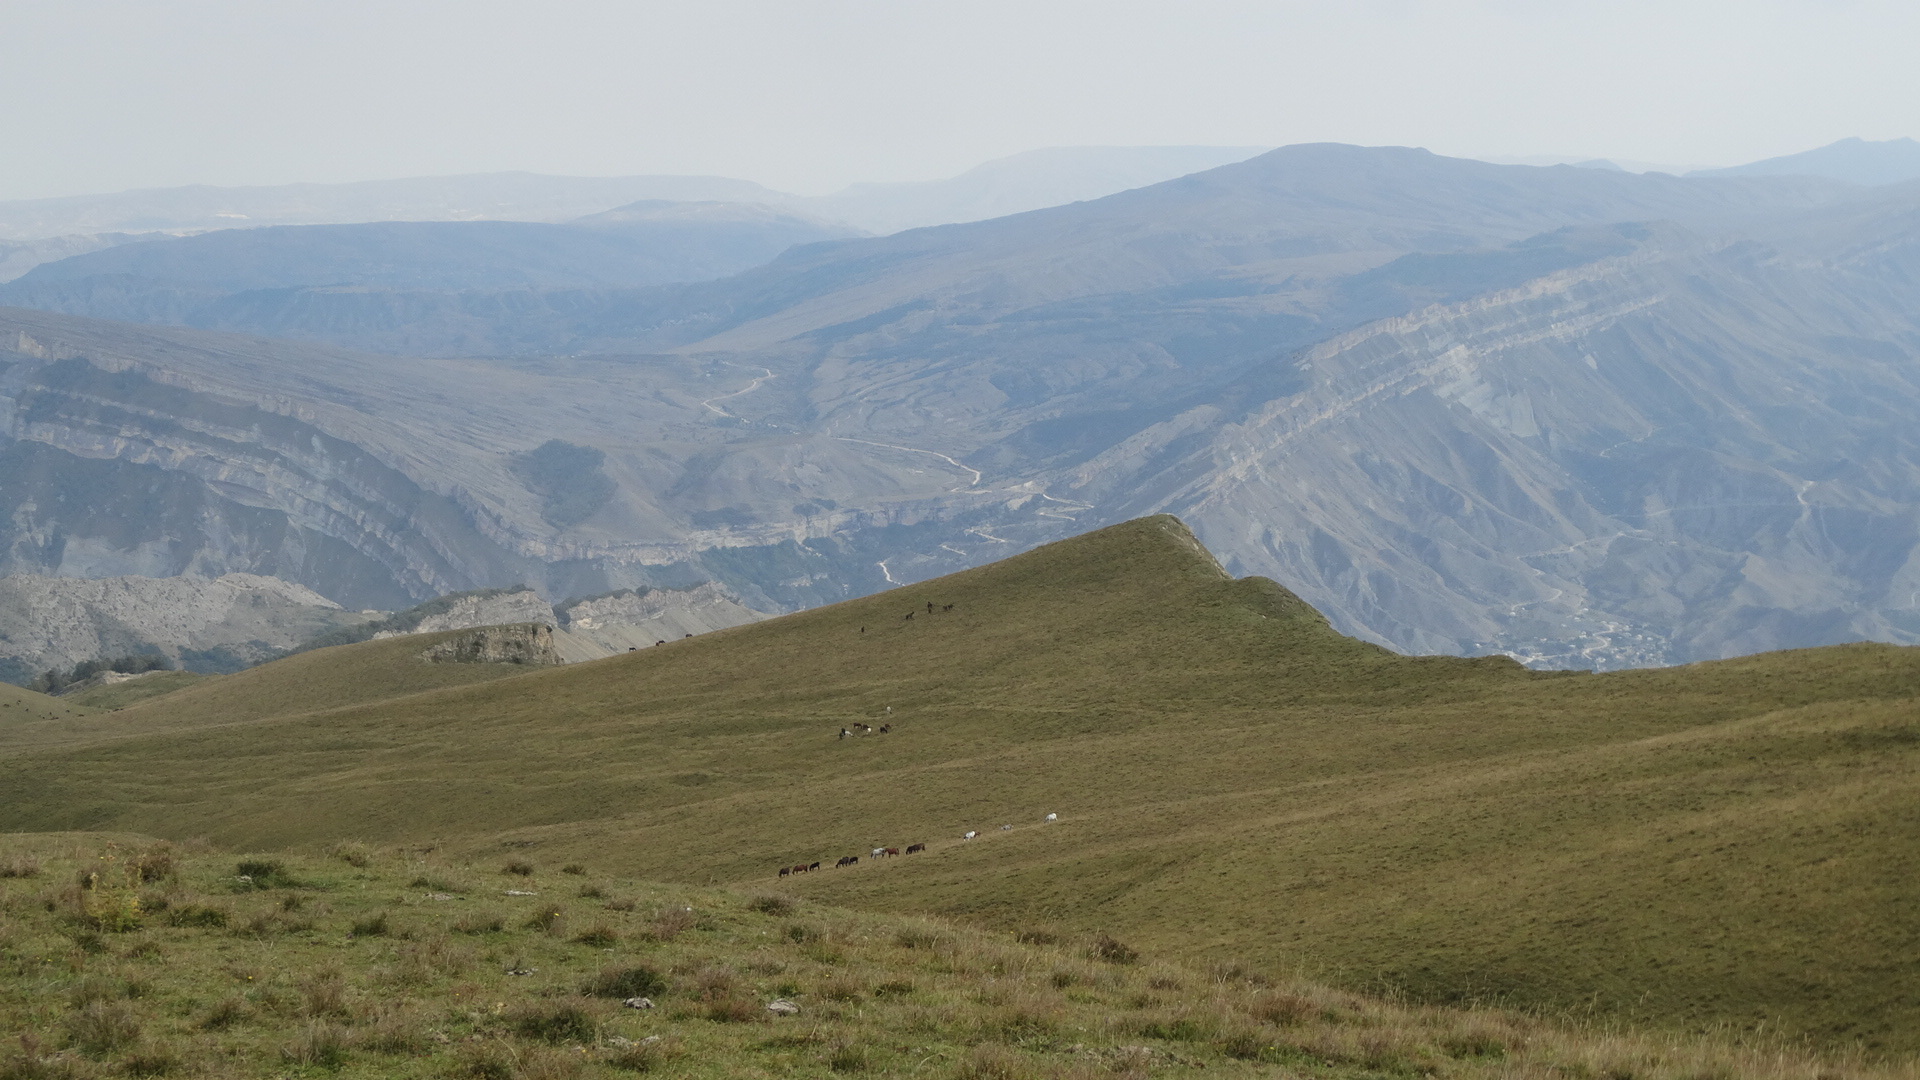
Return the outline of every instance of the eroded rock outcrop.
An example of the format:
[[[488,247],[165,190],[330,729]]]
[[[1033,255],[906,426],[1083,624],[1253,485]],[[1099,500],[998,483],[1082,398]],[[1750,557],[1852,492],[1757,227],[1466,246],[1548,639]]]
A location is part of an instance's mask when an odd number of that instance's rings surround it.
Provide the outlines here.
[[[433,663],[506,663],[533,666],[554,666],[565,662],[554,648],[553,628],[543,622],[513,625],[480,627],[469,630],[427,648],[420,654],[423,660]]]

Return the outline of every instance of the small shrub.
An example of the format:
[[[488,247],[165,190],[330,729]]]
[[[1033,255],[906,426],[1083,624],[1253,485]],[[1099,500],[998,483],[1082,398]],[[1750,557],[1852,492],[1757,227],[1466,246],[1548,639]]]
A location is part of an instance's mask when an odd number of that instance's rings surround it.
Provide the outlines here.
[[[565,933],[565,910],[555,907],[542,907],[527,919],[523,925],[526,929],[537,930],[557,936]]]
[[[791,914],[796,909],[792,898],[776,894],[768,894],[755,897],[748,906],[753,910],[770,916],[783,917]]]
[[[1107,934],[1100,934],[1095,940],[1091,948],[1091,954],[1096,959],[1110,963],[1123,965],[1135,963],[1139,958],[1139,953],[1135,950]]]
[[[1301,1023],[1312,1016],[1317,1009],[1310,1000],[1298,995],[1274,992],[1262,994],[1252,999],[1248,1006],[1249,1014],[1264,1022],[1283,1026]]]
[[[143,883],[151,883],[171,879],[177,875],[174,853],[170,846],[162,845],[148,850],[137,857],[133,864],[133,871],[138,880]]]
[[[356,841],[345,841],[334,844],[329,850],[329,854],[356,868],[364,868],[370,865],[372,858],[372,851],[366,844]]]
[[[306,902],[305,897],[297,893],[289,893],[281,897],[280,908],[283,912],[296,912],[304,909]]]
[[[917,988],[913,982],[905,980],[889,980],[881,983],[874,988],[873,993],[875,997],[903,997],[913,994]]]
[[[1023,929],[1015,933],[1016,940],[1024,943],[1049,946],[1061,944],[1062,936],[1052,931],[1041,929]]]
[[[453,930],[459,933],[472,935],[502,932],[505,928],[505,918],[501,913],[493,911],[477,911],[464,914],[453,924]]]
[[[351,932],[355,937],[378,937],[390,935],[391,930],[387,911],[383,911],[352,921]]]
[[[143,913],[137,894],[124,890],[100,889],[81,893],[74,917],[79,924],[88,929],[106,933],[124,933],[139,929],[143,921]]]
[[[574,943],[599,948],[610,948],[619,942],[620,936],[614,928],[601,922],[571,938]]]
[[[298,984],[304,1003],[304,1013],[311,1018],[336,1017],[345,1018],[351,1014],[347,1004],[347,986],[344,974],[337,968],[328,967],[318,970],[301,979]]]
[[[114,1052],[137,1042],[141,1034],[141,1027],[131,1007],[124,1002],[95,1000],[68,1016],[66,1027],[70,1042],[84,1053],[96,1056]]]
[[[224,1030],[235,1025],[248,1022],[254,1016],[254,1007],[246,998],[236,995],[230,995],[214,1005],[205,1016],[199,1020],[197,1026],[205,1030],[214,1031]]]
[[[123,954],[125,959],[145,961],[161,959],[164,954],[159,944],[151,940],[144,940],[136,943]]]
[[[682,907],[675,907],[662,912],[653,919],[648,929],[642,935],[651,940],[662,943],[671,941],[683,933],[694,928],[697,921],[692,911]]]
[[[168,909],[165,922],[174,927],[222,928],[227,925],[231,917],[231,912],[226,907],[200,904],[185,904]]]
[[[712,1001],[733,995],[738,985],[737,977],[733,971],[724,967],[713,966],[705,968],[695,974],[692,985],[693,996],[702,1001]]]
[[[29,856],[15,856],[0,861],[0,879],[22,879],[36,877],[41,873],[41,865],[37,860]]]
[[[582,992],[590,996],[623,1000],[636,997],[658,997],[668,989],[667,981],[655,970],[646,966],[606,967],[582,988]]]
[[[561,873],[569,875],[579,876],[583,876],[588,872],[584,865],[576,863],[571,863],[561,867]]]
[[[531,877],[535,871],[533,864],[527,860],[515,859],[507,862],[502,868],[502,873],[524,877]]]
[[[471,966],[473,959],[471,951],[463,947],[457,946],[444,936],[435,936],[406,946],[400,952],[393,976],[403,984],[417,986],[429,983],[436,977],[459,975]]]
[[[607,900],[604,906],[609,910],[623,912],[631,912],[636,911],[639,905],[636,899],[629,897]]]
[[[588,884],[580,888],[576,895],[583,899],[605,899],[606,895],[605,891],[598,885]]]
[[[520,1036],[552,1044],[571,1042],[589,1043],[598,1033],[598,1021],[583,1001],[569,999],[524,1003],[509,1011],[507,1018],[508,1027]]]
[[[1150,977],[1147,982],[1148,987],[1155,990],[1172,991],[1178,991],[1183,989],[1183,983],[1178,979],[1169,975],[1162,974]]]
[[[290,875],[281,861],[270,859],[250,859],[240,861],[235,868],[238,878],[247,879],[241,883],[254,889],[267,889],[279,887],[294,887],[297,883]]]
[[[349,1041],[348,1033],[336,1025],[317,1021],[307,1025],[291,1042],[280,1048],[281,1059],[291,1064],[315,1066],[331,1070],[340,1069],[347,1061]]]
[[[771,1015],[758,1002],[741,995],[728,995],[710,999],[704,1003],[703,1014],[708,1020],[721,1023],[747,1023],[768,1021]]]
[[[818,940],[819,932],[811,927],[796,923],[788,925],[784,932],[787,939],[795,943],[803,944]]]

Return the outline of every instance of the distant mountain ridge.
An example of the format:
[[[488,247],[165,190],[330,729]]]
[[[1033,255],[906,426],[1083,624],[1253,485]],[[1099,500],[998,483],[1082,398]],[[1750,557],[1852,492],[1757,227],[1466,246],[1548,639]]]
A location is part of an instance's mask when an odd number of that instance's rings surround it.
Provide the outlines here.
[[[1731,167],[1696,171],[1688,175],[1707,177],[1752,176],[1818,176],[1869,186],[1892,184],[1920,178],[1920,143],[1909,137],[1876,142],[1850,137],[1815,149]]]
[[[12,310],[0,315],[6,433],[7,565],[36,573],[169,573],[194,562],[288,577],[353,606],[399,608],[427,596],[523,580],[559,596],[718,582],[760,612],[803,608],[964,567],[1111,520],[1178,512],[1236,571],[1280,579],[1353,634],[1415,652],[1513,652],[1539,664],[1621,666],[1870,637],[1904,642],[1920,631],[1905,561],[1916,551],[1913,346],[1920,216],[1912,193],[1804,177],[1683,178],[1571,167],[1493,166],[1410,149],[1304,145],[1101,199],[980,222],[804,246],[734,278],[649,288],[263,293],[221,327],[336,343],[300,344]]]

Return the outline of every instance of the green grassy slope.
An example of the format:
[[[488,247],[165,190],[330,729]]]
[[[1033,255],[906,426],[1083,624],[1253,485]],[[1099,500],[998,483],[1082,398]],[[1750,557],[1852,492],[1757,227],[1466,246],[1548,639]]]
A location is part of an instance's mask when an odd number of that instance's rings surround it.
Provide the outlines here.
[[[14,733],[40,729],[44,726],[67,724],[93,714],[94,710],[79,702],[50,696],[5,683],[0,683],[0,746],[15,737]]]
[[[303,653],[231,675],[208,678],[191,676],[168,683],[165,694],[136,697],[121,707],[111,692],[189,673],[153,676],[76,695],[71,716],[43,718],[34,723],[0,728],[0,755],[112,739],[258,721],[357,704],[385,701],[425,691],[477,684],[528,673],[522,665],[425,663],[419,654],[434,644],[467,631],[403,636]]]
[[[338,845],[335,857],[241,857],[155,845],[134,835],[0,836],[0,1075],[12,1077],[194,1076],[464,1077],[479,1080],[587,1080],[645,1073],[697,1078],[911,1075],[972,1080],[1304,1076],[1332,1079],[1425,1076],[1519,1080],[1577,1077],[1895,1080],[1911,1070],[1716,1040],[1626,1037],[1493,1011],[1411,1008],[1233,968],[1200,969],[1138,954],[1115,940],[1014,938],[926,919],[875,916],[769,894],[634,882],[581,866],[527,875],[502,873],[504,860],[465,865],[430,852]]]
[[[930,852],[777,883],[801,895],[868,908],[956,913],[999,925],[1112,931],[1166,953],[1301,969],[1352,986],[1394,985],[1442,1001],[1477,996],[1668,1023],[1742,1024],[1889,1049],[1920,1049],[1920,872],[1916,769],[1920,764],[1920,650],[1861,645],[1604,676],[1530,673],[1509,661],[1402,657],[1335,635],[1315,612],[1269,581],[1228,579],[1177,522],[1162,517],[1116,527],[935,582],[600,662],[323,713],[25,754],[0,764],[0,828],[130,828],[252,846],[299,846],[342,836],[442,840],[471,853],[498,851],[502,833],[544,864],[577,859],[631,873],[691,882],[766,881],[779,865],[926,841]],[[839,740],[841,726],[890,718],[894,733]]]

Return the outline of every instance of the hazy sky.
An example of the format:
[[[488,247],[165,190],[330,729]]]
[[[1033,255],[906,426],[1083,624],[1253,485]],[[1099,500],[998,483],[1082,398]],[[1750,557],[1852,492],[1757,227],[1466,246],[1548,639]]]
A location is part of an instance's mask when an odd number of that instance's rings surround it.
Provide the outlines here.
[[[1693,165],[1730,164],[1808,148],[1850,135],[1879,139],[1920,134],[1920,3],[1871,0],[1481,0],[1169,0],[1159,3],[1064,0],[679,0],[673,3],[476,0],[0,0],[0,199],[195,183],[238,184],[344,180],[517,169],[566,174],[711,173],[813,194],[856,180],[935,178],[1023,149],[1056,145],[1275,145],[1314,140],[1413,145],[1465,156],[1584,154]]]

